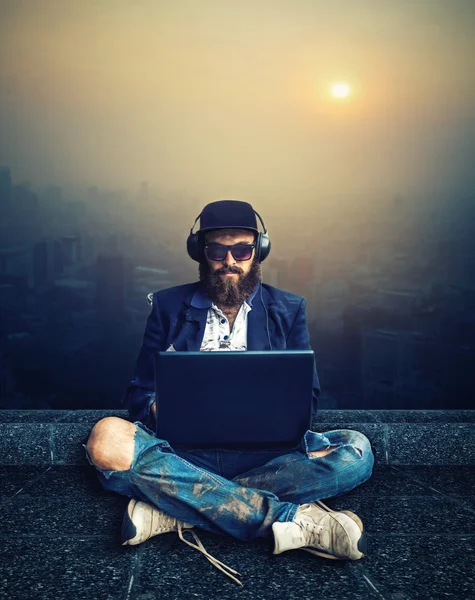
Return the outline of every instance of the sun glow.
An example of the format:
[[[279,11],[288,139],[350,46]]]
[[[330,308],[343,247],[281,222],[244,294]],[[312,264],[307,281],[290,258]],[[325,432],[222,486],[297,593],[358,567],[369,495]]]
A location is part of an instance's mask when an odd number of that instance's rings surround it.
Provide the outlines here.
[[[344,98],[348,96],[350,92],[350,88],[349,87],[346,83],[340,82],[339,83],[335,83],[332,87],[332,95],[337,98]]]

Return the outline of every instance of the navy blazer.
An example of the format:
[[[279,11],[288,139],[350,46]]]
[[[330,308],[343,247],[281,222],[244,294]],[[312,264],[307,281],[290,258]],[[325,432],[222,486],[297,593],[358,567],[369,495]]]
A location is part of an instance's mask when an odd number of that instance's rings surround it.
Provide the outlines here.
[[[127,389],[123,400],[133,421],[141,421],[148,426],[153,428],[150,412],[150,407],[155,399],[154,366],[154,356],[157,352],[167,350],[172,343],[176,351],[199,351],[205,331],[208,311],[211,301],[205,293],[199,281],[162,290],[154,293],[151,299],[152,309],[147,321],[142,344],[137,362],[133,379]],[[259,284],[256,291],[247,302],[251,304],[252,309],[248,314],[247,349],[251,351],[270,350],[266,321],[266,314],[260,298],[268,311],[269,332],[273,350],[311,349],[305,311],[307,301],[302,297],[266,284]],[[316,412],[320,389],[316,366],[314,366],[313,389],[313,412]]]

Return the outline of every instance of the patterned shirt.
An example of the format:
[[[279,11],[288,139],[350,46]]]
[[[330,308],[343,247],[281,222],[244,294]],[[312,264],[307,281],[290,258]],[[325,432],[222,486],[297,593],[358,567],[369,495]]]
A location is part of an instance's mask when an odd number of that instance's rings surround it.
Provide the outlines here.
[[[208,311],[206,326],[200,350],[203,351],[214,351],[218,350],[223,351],[227,350],[232,351],[243,351],[247,350],[247,316],[252,307],[245,301],[241,306],[239,311],[236,317],[232,331],[230,333],[230,325],[226,316],[213,302]]]
[[[200,350],[205,351],[227,350],[232,351],[243,351],[247,350],[247,338],[248,314],[252,308],[253,301],[259,289],[259,283],[253,292],[241,306],[235,320],[233,328],[231,332],[229,322],[227,318],[221,310],[214,304],[201,287],[196,290],[191,301],[192,306],[198,308],[208,308],[207,319],[206,326]]]

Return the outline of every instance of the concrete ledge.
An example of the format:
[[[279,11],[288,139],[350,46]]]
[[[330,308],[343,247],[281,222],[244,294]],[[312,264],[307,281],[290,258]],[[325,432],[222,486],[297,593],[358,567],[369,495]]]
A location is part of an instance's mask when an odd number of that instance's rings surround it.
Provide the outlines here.
[[[313,424],[332,422],[336,424],[342,422],[367,423],[475,423],[475,410],[337,410],[330,409],[326,410],[319,410]],[[126,410],[115,409],[75,410],[20,410],[0,409],[0,423],[38,423],[71,422],[78,423],[82,422],[93,423],[106,416],[116,416],[128,419],[128,414]]]
[[[338,429],[355,429],[365,434],[370,441],[378,463],[389,465],[475,465],[475,437],[474,433],[475,411],[338,411],[326,410],[319,413],[312,426],[313,431],[323,432]],[[87,465],[83,447],[95,422],[106,416],[116,416],[127,419],[127,412],[118,410],[66,411],[0,411],[0,465]]]

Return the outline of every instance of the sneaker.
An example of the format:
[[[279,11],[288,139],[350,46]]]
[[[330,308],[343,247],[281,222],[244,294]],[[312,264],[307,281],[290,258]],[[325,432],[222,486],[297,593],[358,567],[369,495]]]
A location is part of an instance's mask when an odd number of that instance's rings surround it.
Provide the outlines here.
[[[137,545],[157,535],[170,532],[177,532],[179,523],[183,529],[190,529],[194,526],[179,521],[148,503],[131,499],[128,505],[123,518],[121,531],[122,545]]]
[[[288,550],[301,549],[325,558],[341,560],[356,560],[361,559],[366,551],[366,540],[361,519],[354,513],[350,511],[334,511],[325,505],[320,500],[315,503],[300,505],[293,520],[289,522],[275,522],[272,526],[275,543],[274,554],[279,554]]]
[[[243,585],[236,575],[240,576],[241,574],[220,561],[208,553],[194,531],[190,531],[195,543],[184,538],[184,530],[188,530],[193,529],[193,525],[185,523],[170,516],[161,510],[148,503],[131,499],[128,505],[123,518],[121,531],[122,545],[137,545],[157,535],[172,532],[177,532],[181,540],[188,545],[202,553],[208,561],[234,581],[240,585]]]

